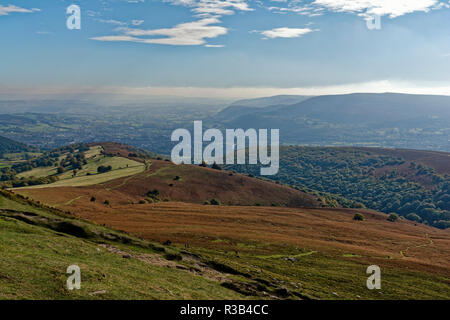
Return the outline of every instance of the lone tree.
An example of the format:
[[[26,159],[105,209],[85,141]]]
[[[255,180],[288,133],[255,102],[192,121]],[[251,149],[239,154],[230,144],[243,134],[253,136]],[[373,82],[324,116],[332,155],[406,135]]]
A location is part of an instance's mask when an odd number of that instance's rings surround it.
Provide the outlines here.
[[[387,220],[392,221],[390,222],[395,222],[397,221],[399,217],[398,214],[394,213],[390,213],[392,214],[389,214],[389,216]]]
[[[353,220],[358,221],[364,221],[364,216],[362,214],[358,213],[356,213],[353,218]]]

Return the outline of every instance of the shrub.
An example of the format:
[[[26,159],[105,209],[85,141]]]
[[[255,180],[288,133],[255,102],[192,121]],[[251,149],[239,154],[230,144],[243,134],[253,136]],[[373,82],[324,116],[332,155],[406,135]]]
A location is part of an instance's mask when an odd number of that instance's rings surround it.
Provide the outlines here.
[[[96,200],[96,199],[93,195],[90,200],[91,202],[95,202]]]
[[[405,217],[409,220],[417,222],[422,222],[422,218],[416,214],[415,213],[411,213],[409,214]]]
[[[104,166],[102,165],[98,167],[97,170],[98,173],[105,173],[112,170],[112,168],[109,164],[109,166]]]
[[[159,190],[155,189],[153,190],[151,190],[146,193],[146,196],[154,199],[158,199],[156,198],[158,197],[160,193],[159,194]]]
[[[104,203],[106,205],[110,205],[110,204],[109,200],[105,200]]]
[[[392,222],[396,222],[397,221],[399,217],[398,214],[394,213],[393,213],[389,214],[387,221],[388,220]]]
[[[211,199],[210,202],[211,205],[220,205],[220,201],[215,199]]]
[[[353,218],[353,220],[358,221],[364,221],[364,216],[362,214],[358,213],[356,213]]]

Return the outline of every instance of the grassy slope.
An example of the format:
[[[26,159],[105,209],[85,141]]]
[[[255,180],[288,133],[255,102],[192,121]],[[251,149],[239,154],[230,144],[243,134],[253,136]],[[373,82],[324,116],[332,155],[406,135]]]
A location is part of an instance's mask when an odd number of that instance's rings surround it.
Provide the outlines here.
[[[404,220],[394,223],[387,222],[385,215],[359,209],[367,219],[363,222],[352,221],[354,210],[306,209],[291,209],[287,208],[208,206],[178,203],[139,204],[105,206],[100,203],[92,203],[80,199],[61,207],[87,219],[135,234],[152,241],[162,242],[170,240],[181,249],[187,244],[192,252],[229,266],[260,281],[261,291],[273,289],[287,288],[289,292],[320,299],[387,299],[449,299],[450,286],[448,269],[450,232],[411,223]],[[382,268],[382,293],[367,290],[365,283],[367,276],[364,270],[374,263]]]
[[[0,274],[0,299],[157,299],[208,299],[212,297],[224,299],[231,298],[242,298],[240,294],[224,288],[217,282],[180,270],[150,264],[134,258],[126,259],[99,246],[96,240],[84,239],[59,232],[40,226],[28,224],[17,219],[6,216],[0,211]],[[80,266],[82,279],[81,290],[68,291],[65,287],[67,276],[65,272],[67,267],[73,264]],[[38,212],[44,216],[55,218],[54,214],[41,209],[17,202],[0,196],[0,208]],[[110,242],[129,253],[137,253],[156,254],[153,250],[130,244]],[[99,232],[106,229],[82,222],[77,222]]]

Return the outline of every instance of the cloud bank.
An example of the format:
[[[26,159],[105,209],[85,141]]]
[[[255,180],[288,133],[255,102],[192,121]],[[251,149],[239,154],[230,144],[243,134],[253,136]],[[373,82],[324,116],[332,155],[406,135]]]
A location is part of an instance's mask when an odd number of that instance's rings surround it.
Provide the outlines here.
[[[448,3],[442,2],[438,0],[314,0],[308,3],[297,0],[292,0],[284,7],[275,6],[267,8],[271,11],[278,13],[294,12],[303,15],[313,16],[322,15],[326,12],[336,12],[354,14],[366,18],[373,17],[374,15],[385,16],[392,18],[396,18],[408,14],[416,12],[428,12],[434,9],[439,9],[443,7],[449,7]]]

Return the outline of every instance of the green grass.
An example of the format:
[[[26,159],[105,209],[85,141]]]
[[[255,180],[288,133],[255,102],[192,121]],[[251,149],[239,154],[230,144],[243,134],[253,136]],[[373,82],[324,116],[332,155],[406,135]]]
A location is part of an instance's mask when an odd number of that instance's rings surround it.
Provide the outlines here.
[[[435,274],[412,271],[384,266],[379,259],[370,264],[378,264],[382,269],[381,280],[382,286],[381,290],[369,290],[366,286],[366,268],[370,265],[366,262],[360,263],[356,260],[346,258],[341,255],[332,255],[328,253],[313,251],[285,246],[273,247],[269,245],[262,245],[256,250],[252,249],[245,250],[237,246],[238,254],[237,258],[235,251],[228,251],[199,248],[191,249],[196,253],[208,257],[242,272],[267,282],[275,286],[287,288],[291,293],[296,292],[301,295],[315,299],[401,299],[450,299],[450,279]],[[287,260],[287,257],[297,258],[293,261]],[[266,251],[267,255],[259,254]],[[278,252],[279,254],[268,254]]]
[[[88,159],[95,157],[100,156],[102,151],[103,151],[103,147],[101,146],[92,146],[94,147],[90,147],[88,151],[85,152],[85,156],[87,160]]]
[[[182,270],[153,265],[134,258],[125,259],[119,254],[111,253],[98,245],[95,241],[79,238],[36,225],[32,225],[7,216],[0,215],[0,299],[212,299],[240,299],[244,296],[221,286],[219,282],[207,279]],[[81,268],[81,290],[66,290],[67,267],[75,264]],[[132,244],[112,243],[122,250],[132,254],[155,254],[154,250]],[[28,211],[37,211],[35,209],[0,196],[1,206]],[[101,232],[107,229],[79,221],[80,224]],[[104,291],[99,294],[92,294],[99,291]]]
[[[19,178],[28,178],[33,177],[38,178],[51,176],[57,174],[57,167],[53,166],[49,167],[40,167],[32,169],[33,170],[26,171],[16,175],[18,179]]]
[[[107,242],[131,254],[160,254],[161,247],[126,234],[63,214],[57,215],[44,207],[28,205],[25,200],[0,196],[0,207],[23,212],[33,212],[39,215],[34,225],[0,212],[0,299],[210,299],[232,299],[253,298],[253,296],[243,296],[220,285],[219,281],[209,280],[186,271],[159,266],[141,261],[135,258],[124,259],[121,255],[110,253],[97,244]],[[382,258],[361,257],[347,252],[328,253],[309,249],[251,241],[232,242],[226,239],[211,240],[214,246],[227,245],[227,250],[193,246],[187,250],[202,257],[203,261],[212,261],[241,273],[231,277],[236,281],[243,283],[256,283],[259,291],[273,292],[284,287],[295,297],[319,299],[450,299],[450,279],[440,275],[384,266]],[[82,269],[82,290],[71,291],[65,290],[66,268],[74,263]],[[371,264],[380,265],[382,272],[382,290],[368,290],[366,286],[366,267]],[[76,237],[55,228],[55,219],[64,220],[85,230],[86,237]],[[166,253],[178,253],[187,248],[181,247],[165,247]],[[183,260],[179,263],[190,267],[190,262]],[[97,295],[89,295],[97,291],[107,291]],[[234,245],[236,249],[231,249],[228,245]]]
[[[112,171],[126,169],[138,168],[143,169],[141,168],[145,166],[142,163],[125,158],[121,157],[110,157],[98,156],[95,158],[91,158],[86,165],[83,166],[81,170],[78,171],[76,177],[80,177],[84,176],[88,174],[95,175],[97,174],[97,168],[100,166],[112,166]],[[72,171],[68,171],[59,176],[61,180],[68,179],[72,179]]]

